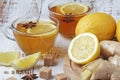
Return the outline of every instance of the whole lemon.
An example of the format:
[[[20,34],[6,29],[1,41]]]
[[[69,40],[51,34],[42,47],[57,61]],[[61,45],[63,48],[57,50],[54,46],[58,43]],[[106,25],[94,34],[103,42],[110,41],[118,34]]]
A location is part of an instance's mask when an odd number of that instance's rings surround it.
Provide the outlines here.
[[[116,33],[116,37],[119,42],[120,42],[120,21],[119,19],[117,26]]]
[[[100,41],[103,40],[108,40],[112,39],[115,33],[116,29],[116,23],[114,19],[111,15],[104,13],[98,12],[94,12],[96,13],[89,14],[80,19],[77,24],[75,31],[75,34],[78,35],[85,32],[90,32],[96,35]]]

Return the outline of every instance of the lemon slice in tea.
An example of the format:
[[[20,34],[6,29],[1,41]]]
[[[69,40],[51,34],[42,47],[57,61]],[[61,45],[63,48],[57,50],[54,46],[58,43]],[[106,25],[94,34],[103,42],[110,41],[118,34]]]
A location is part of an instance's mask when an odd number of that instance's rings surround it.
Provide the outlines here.
[[[85,64],[94,60],[99,56],[100,52],[100,45],[97,37],[95,37],[97,36],[91,33],[84,33],[82,34],[81,34],[75,37],[71,42],[68,50],[68,54],[70,58],[73,62],[81,64]]]
[[[46,22],[48,21],[44,22],[38,22],[35,27],[29,28],[27,29],[27,33],[36,34],[38,33],[40,36],[40,34],[45,35],[57,33],[55,32],[57,31],[52,29],[56,29],[56,26],[51,22]]]
[[[20,52],[10,51],[12,52],[0,52],[0,65],[6,66],[10,66],[13,61],[17,60],[20,56]]]
[[[41,56],[41,53],[39,51],[38,53],[34,53],[23,58],[21,58],[17,60],[12,63],[12,67],[16,69],[17,70],[26,70],[32,68],[36,63],[37,65],[37,63],[39,60]]]
[[[69,3],[65,4],[60,7],[60,12],[63,14],[74,14],[72,15],[82,14],[88,11],[89,7],[88,9],[88,6],[85,5],[80,3],[74,3],[76,2],[72,3]]]

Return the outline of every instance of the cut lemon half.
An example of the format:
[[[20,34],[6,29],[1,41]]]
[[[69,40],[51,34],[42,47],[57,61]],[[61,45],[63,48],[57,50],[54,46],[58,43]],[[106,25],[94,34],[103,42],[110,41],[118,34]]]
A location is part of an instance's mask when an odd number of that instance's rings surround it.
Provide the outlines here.
[[[68,49],[68,54],[70,59],[74,62],[80,64],[85,64],[90,62],[94,60],[99,56],[100,52],[100,45],[97,37],[95,37],[97,36],[91,33],[83,33],[79,35],[74,38],[71,42]]]
[[[63,14],[74,14],[72,15],[82,14],[88,11],[88,6],[87,6],[83,4],[77,3],[73,2],[75,3],[69,3],[65,4],[60,7],[60,12]]]
[[[17,60],[20,56],[20,52],[10,51],[12,52],[0,52],[0,65],[6,66],[10,66],[13,61]]]
[[[53,23],[52,25],[52,22],[40,22],[38,23],[37,23],[35,27],[29,28],[27,28],[27,33],[35,34],[39,34],[39,37],[41,33],[42,37],[44,35],[52,34],[56,32],[57,31],[53,29],[56,29],[56,27]]]
[[[38,60],[39,61],[41,54],[39,51],[38,53],[34,53],[31,55],[29,55],[23,58],[21,58],[17,60],[12,63],[12,67],[16,69],[17,70],[26,70],[32,68],[36,63],[37,65]]]

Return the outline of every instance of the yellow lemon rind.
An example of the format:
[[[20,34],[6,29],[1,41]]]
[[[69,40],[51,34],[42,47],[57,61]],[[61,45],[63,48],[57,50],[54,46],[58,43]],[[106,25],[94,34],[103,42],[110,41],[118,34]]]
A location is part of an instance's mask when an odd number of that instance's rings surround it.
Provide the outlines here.
[[[119,42],[120,42],[120,20],[119,20],[117,25],[116,32],[116,37]]]

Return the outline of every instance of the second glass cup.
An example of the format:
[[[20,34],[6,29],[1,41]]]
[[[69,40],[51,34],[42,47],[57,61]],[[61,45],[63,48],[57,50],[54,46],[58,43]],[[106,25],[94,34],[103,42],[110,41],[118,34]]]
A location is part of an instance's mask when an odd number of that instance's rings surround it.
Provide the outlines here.
[[[60,25],[59,30],[62,35],[69,38],[73,38],[75,35],[75,29],[78,21],[84,16],[92,12],[93,12],[93,6],[91,2],[87,0],[81,0],[80,2],[76,2],[69,0],[56,0],[52,2],[51,2],[48,7],[49,11],[49,14],[54,17],[58,19],[60,23]]]

